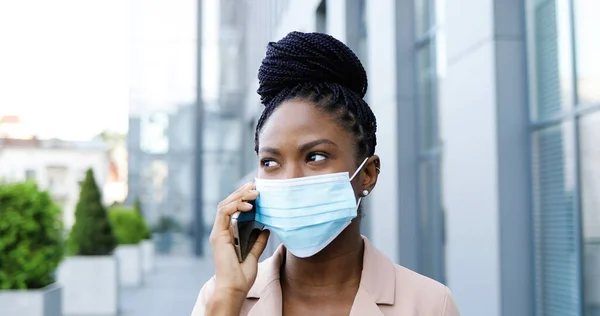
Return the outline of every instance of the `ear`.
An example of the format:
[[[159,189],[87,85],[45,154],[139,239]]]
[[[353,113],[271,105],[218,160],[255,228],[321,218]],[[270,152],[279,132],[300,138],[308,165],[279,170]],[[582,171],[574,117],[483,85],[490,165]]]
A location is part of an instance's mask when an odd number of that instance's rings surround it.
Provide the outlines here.
[[[380,159],[377,155],[373,155],[368,159],[362,172],[363,174],[361,186],[362,186],[361,191],[366,190],[370,193],[372,192],[377,182],[378,177],[380,170]]]

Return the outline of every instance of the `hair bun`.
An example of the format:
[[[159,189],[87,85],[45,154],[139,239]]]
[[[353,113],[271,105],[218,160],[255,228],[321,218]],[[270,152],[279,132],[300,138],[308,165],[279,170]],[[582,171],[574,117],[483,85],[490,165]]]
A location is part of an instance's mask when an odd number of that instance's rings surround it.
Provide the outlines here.
[[[263,104],[267,105],[282,91],[303,83],[313,83],[328,82],[337,84],[356,93],[360,98],[364,98],[368,86],[366,73],[360,61],[350,48],[330,35],[319,33],[313,33],[291,32],[279,41],[269,43],[267,49],[266,56],[263,60],[258,72],[259,86],[258,93]]]

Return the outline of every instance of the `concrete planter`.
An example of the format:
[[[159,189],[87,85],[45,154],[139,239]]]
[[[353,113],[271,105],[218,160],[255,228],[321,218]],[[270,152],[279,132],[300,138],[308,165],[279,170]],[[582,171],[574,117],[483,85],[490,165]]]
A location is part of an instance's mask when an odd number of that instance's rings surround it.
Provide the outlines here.
[[[13,315],[18,316],[22,315],[33,316],[63,316],[62,312],[61,297],[62,291],[60,286],[55,283],[44,288],[35,290],[4,290],[0,291],[0,315],[12,316]]]
[[[143,280],[142,258],[142,254],[140,245],[121,245],[116,248],[115,253],[117,257],[119,265],[119,284],[124,287],[136,287],[141,285]]]
[[[118,264],[115,256],[76,256],[72,257],[68,257],[62,264],[59,270],[58,279],[63,287],[63,297],[62,302],[64,315],[100,315],[107,316],[118,315]]]
[[[140,245],[142,256],[142,268],[144,273],[147,274],[153,271],[154,269],[155,263],[154,259],[155,253],[155,246],[154,242],[150,239],[151,240],[143,240]]]

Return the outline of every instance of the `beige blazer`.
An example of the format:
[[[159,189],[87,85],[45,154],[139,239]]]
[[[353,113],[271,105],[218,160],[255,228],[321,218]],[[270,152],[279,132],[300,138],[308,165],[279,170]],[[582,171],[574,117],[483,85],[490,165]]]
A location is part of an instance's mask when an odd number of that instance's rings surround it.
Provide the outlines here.
[[[448,288],[440,283],[395,264],[363,237],[364,241],[363,269],[360,284],[350,314],[352,316],[377,316],[381,315],[426,316],[459,316],[459,312]],[[240,315],[247,316],[273,316],[282,314],[282,296],[279,278],[281,265],[285,251],[284,246],[279,246],[274,255],[259,264],[257,279],[248,293]],[[200,316],[205,315],[205,306],[214,289],[215,283],[214,276],[202,287],[191,316]]]

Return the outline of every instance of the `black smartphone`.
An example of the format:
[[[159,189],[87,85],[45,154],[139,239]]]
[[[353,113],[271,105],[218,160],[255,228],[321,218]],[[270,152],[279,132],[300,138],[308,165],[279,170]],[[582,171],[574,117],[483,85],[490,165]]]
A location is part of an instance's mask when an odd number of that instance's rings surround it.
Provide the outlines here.
[[[244,261],[249,253],[264,227],[264,225],[260,224],[255,221],[255,201],[246,201],[252,205],[252,210],[245,212],[237,212],[233,214],[230,219],[230,229],[232,240],[238,259],[240,263]]]

